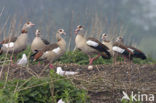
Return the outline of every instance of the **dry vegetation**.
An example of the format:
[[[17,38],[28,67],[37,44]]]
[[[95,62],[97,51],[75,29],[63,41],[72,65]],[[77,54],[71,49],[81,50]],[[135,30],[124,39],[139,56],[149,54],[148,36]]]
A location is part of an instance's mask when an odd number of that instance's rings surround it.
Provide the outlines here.
[[[75,86],[88,92],[88,94],[90,98],[91,103],[120,103],[120,100],[122,96],[122,91],[128,91],[126,92],[135,91],[139,91],[143,93],[151,93],[156,95],[156,67],[155,63],[143,64],[126,64],[122,63],[118,65],[114,65],[112,62],[107,64],[101,64],[101,59],[99,59],[100,63],[99,64],[101,65],[96,65],[96,62],[93,70],[87,70],[87,65],[79,65],[75,63],[63,63],[67,61],[62,62],[58,61],[54,64],[55,68],[59,66],[61,66],[64,70],[68,70],[77,71],[80,73],[77,75],[68,77],[68,76],[64,77],[67,79]],[[12,80],[15,79],[19,79],[26,80],[32,77],[35,77],[39,79],[45,77],[49,74],[49,70],[48,66],[41,65],[39,66],[36,64],[29,64],[25,67],[15,66],[10,66],[9,63],[8,54],[4,54],[6,55],[1,56],[0,67],[0,80],[3,80],[7,85],[7,82]],[[94,19],[93,19],[91,31],[90,33],[92,34],[91,36],[96,37],[100,39],[101,34],[103,33],[103,29],[104,27],[109,30],[109,34],[111,34],[111,39],[112,39],[118,35],[124,35],[125,31],[123,27],[117,27],[113,21],[109,28],[100,22],[100,20],[97,15],[96,15]],[[17,33],[20,31],[21,23],[16,23],[16,19],[14,17],[11,21],[10,26],[8,23],[9,19],[9,16],[8,19],[2,27],[0,27],[0,37],[4,38],[5,37],[9,35],[19,34]],[[68,49],[69,50],[73,49],[72,45],[72,30],[70,30],[70,35],[68,46],[67,45]],[[28,56],[32,53],[28,50],[29,51],[24,51]],[[49,28],[47,28],[47,29],[48,34],[48,38],[50,33]],[[9,25],[9,30],[5,29],[7,25]],[[86,36],[89,36],[88,33],[88,31],[86,31]],[[0,18],[1,17],[3,10],[0,14]],[[17,56],[20,57],[22,53]],[[19,29],[15,29],[16,26]],[[52,38],[55,38],[53,34]],[[81,56],[79,55],[74,58]],[[72,25],[72,20],[71,22],[71,27]],[[66,58],[67,60],[71,58]],[[85,62],[86,63],[89,61]]]
[[[64,77],[66,78],[72,82],[77,88],[83,89],[87,91],[89,96],[92,103],[108,103],[112,102],[113,103],[119,103],[122,96],[122,91],[130,92],[133,91],[137,92],[138,91],[142,93],[156,94],[156,68],[155,70],[156,66],[155,64],[141,65],[136,64],[128,65],[121,64],[119,65],[109,65],[111,64],[105,65],[95,65],[93,70],[92,71],[88,70],[86,65],[68,64],[61,64],[55,63],[55,68],[59,66],[60,66],[65,70],[79,71],[79,74],[74,76]],[[8,66],[4,66],[3,75],[1,76],[1,80],[6,79],[6,75],[7,73],[7,78],[8,80],[17,79],[27,79],[33,76],[40,78],[47,76],[49,73],[49,69],[44,67],[44,66],[31,65],[27,67],[22,67],[14,66],[16,67]],[[0,67],[1,71],[2,67]]]

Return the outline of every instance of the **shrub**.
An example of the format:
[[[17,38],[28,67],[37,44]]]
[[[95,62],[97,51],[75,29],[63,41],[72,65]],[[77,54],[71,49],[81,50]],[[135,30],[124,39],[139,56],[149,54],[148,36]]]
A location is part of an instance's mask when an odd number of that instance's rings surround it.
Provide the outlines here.
[[[70,102],[71,103],[86,103],[88,98],[87,96],[87,92],[83,90],[81,90],[77,88],[68,80],[64,77],[57,75],[54,71],[50,71],[50,76],[42,78],[38,78],[34,77],[24,80],[12,80],[7,82],[7,84],[3,81],[0,82],[0,103],[57,103],[58,100],[62,98],[66,103]]]

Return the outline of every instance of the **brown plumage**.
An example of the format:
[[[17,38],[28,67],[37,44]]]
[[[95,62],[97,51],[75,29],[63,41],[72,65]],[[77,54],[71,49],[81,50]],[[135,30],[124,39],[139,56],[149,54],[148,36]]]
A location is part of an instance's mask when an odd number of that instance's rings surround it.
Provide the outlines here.
[[[14,36],[10,36],[4,39],[4,40],[0,42],[0,44],[3,44],[11,42],[15,42],[17,39],[18,38]]]
[[[65,53],[66,48],[66,44],[65,40],[61,37],[62,34],[66,34],[65,33],[63,29],[59,29],[56,34],[56,36],[57,42],[53,44],[48,45],[44,48],[36,53],[35,52],[34,58],[33,56],[34,61],[39,60],[39,59],[47,61],[52,62],[58,58]]]
[[[32,52],[35,53],[35,51],[39,51],[43,49],[45,47],[50,44],[47,40],[41,38],[40,35],[40,31],[37,29],[35,33],[36,36],[32,42],[31,47]]]
[[[38,60],[43,54],[42,50],[41,52],[40,50],[34,57],[34,61]]]
[[[88,55],[90,59],[90,63],[88,64],[92,64],[92,62],[100,56],[101,56],[106,59],[110,59],[111,57],[110,53],[108,52],[109,48],[101,43],[101,42],[96,39],[91,37],[87,39],[84,37],[84,30],[83,26],[79,25],[79,27],[78,25],[75,31],[76,37],[75,39],[76,47],[76,48],[80,50],[84,53]],[[98,54],[98,56],[94,58],[90,58],[91,54],[92,55],[94,54]]]
[[[34,61],[38,60],[39,58],[43,56],[43,54],[47,52],[48,54],[48,51],[51,51],[56,48],[60,46],[58,45],[55,43],[56,44],[52,44],[47,46],[41,50],[37,52],[35,56],[34,57]],[[44,57],[44,59],[45,59],[45,58]]]
[[[124,45],[120,43],[116,42],[113,44],[113,51],[117,53],[122,55],[131,60],[133,56],[133,52],[132,52]],[[118,48],[122,50],[124,51],[117,50],[114,48]]]
[[[5,53],[5,52],[12,53],[17,53],[23,51],[25,48],[26,50],[27,42],[27,35],[28,37],[27,33],[28,29],[32,27],[34,24],[30,22],[26,22],[28,23],[25,23],[22,29],[21,33],[18,37],[12,36],[9,37],[3,40],[1,43],[2,44],[1,51]]]
[[[143,60],[147,58],[145,54],[140,50],[132,46],[126,46],[128,50],[132,52],[133,54],[132,53],[133,57],[143,59]],[[120,44],[124,44],[124,40],[123,37],[118,37],[117,40]]]
[[[124,45],[120,43],[116,42],[113,44],[113,46],[117,46],[121,48],[126,50],[127,51],[132,55],[133,53]]]
[[[21,31],[21,33],[18,37],[12,36],[9,37],[5,39],[1,42],[0,43],[0,54],[5,53],[13,53],[15,56],[15,60],[16,58],[16,54],[26,49],[27,45],[27,40],[28,36],[27,33],[28,29],[32,27],[34,24],[32,22],[29,22],[25,23]],[[10,58],[12,62],[12,58],[13,56],[10,57]],[[13,65],[13,62],[12,63]]]
[[[112,49],[113,45],[113,42],[108,39],[108,35],[104,33],[104,35],[103,33],[101,38],[102,40],[102,44],[106,45],[109,49],[110,54],[113,56],[114,56],[114,53]]]
[[[90,46],[90,47],[95,49],[100,52],[100,53],[104,59],[110,59],[111,56],[109,52],[108,53],[109,49],[109,48],[96,39],[91,37],[90,37],[86,40],[88,41],[89,40],[94,41],[99,44],[97,45],[99,46],[94,47],[96,46]]]

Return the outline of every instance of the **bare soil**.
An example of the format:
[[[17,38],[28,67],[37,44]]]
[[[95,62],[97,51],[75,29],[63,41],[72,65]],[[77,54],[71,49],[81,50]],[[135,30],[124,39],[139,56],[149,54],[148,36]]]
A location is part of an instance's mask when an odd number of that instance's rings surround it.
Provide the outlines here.
[[[87,90],[91,100],[91,103],[120,103],[120,101],[122,97],[123,96],[122,91],[124,91],[130,94],[132,90],[133,91],[137,93],[139,92],[149,94],[155,94],[156,97],[156,64],[146,64],[142,65],[132,64],[128,64],[108,65],[94,65],[94,69],[92,70],[87,70],[88,66],[87,65],[67,64],[59,64],[55,63],[54,68],[55,68],[59,66],[63,68],[63,70],[71,71],[75,71],[79,72],[79,74],[74,76],[66,76],[67,78],[71,80],[73,84],[79,88],[81,88]],[[8,78],[11,79],[16,78],[21,79],[25,79],[33,76],[40,77],[47,76],[49,73],[49,68],[41,65],[30,65],[26,67],[15,66],[11,66],[5,65],[7,66],[0,66],[1,75],[0,80],[4,79],[8,72]]]

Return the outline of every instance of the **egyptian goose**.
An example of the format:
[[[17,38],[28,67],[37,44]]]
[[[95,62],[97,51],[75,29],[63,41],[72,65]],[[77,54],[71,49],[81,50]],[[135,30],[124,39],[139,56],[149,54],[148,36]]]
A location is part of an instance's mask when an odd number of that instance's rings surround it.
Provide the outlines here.
[[[51,63],[58,58],[64,54],[66,50],[66,43],[64,39],[63,39],[61,35],[64,34],[64,35],[66,34],[63,29],[59,29],[56,34],[56,36],[57,42],[53,44],[48,45],[43,49],[34,54],[33,59],[33,61],[40,60],[38,59],[45,60]],[[49,66],[51,69],[52,65],[52,64],[50,64]]]
[[[41,50],[46,46],[50,44],[47,40],[41,38],[40,35],[40,31],[37,29],[35,33],[36,36],[32,42],[31,47],[32,52],[35,53],[35,51],[37,51]]]
[[[106,45],[109,49],[109,51],[113,57],[114,55],[114,53],[112,49],[113,45],[113,42],[108,39],[108,36],[105,32],[104,35],[103,33],[101,38],[102,40],[102,44]]]
[[[110,53],[109,52],[109,48],[96,39],[91,37],[86,39],[83,34],[84,34],[84,27],[80,25],[78,25],[75,31],[76,36],[75,40],[76,46],[76,48],[80,50],[86,54],[87,54],[90,60],[89,59],[89,64],[90,66],[93,62],[95,60],[101,56],[105,59],[110,59],[111,57]],[[91,55],[92,55],[94,54],[98,54],[96,57],[92,58],[91,59]]]
[[[129,50],[126,46],[121,43],[119,38],[117,38],[115,42],[114,44],[113,42],[113,44],[112,50],[117,54],[119,54],[125,57],[129,60],[132,60],[133,56],[133,52]]]
[[[147,58],[145,54],[140,50],[134,47],[130,46],[126,46],[128,49],[129,50],[133,53],[133,57],[143,59],[143,60]],[[123,37],[118,37],[118,42],[122,43],[123,44],[124,44],[124,40]]]
[[[0,48],[1,52],[8,53],[6,52],[10,53],[14,53],[15,54],[22,51],[26,49],[27,45],[27,40],[28,34],[27,36],[28,30],[28,29],[35,25],[36,24],[31,23],[33,22],[28,22],[26,23],[25,23],[22,29],[21,33],[18,37],[12,36],[10,36],[2,41],[1,43],[0,41]],[[12,56],[11,59],[12,61]]]

